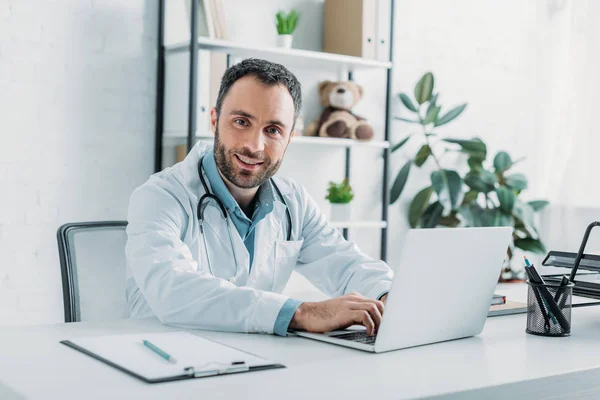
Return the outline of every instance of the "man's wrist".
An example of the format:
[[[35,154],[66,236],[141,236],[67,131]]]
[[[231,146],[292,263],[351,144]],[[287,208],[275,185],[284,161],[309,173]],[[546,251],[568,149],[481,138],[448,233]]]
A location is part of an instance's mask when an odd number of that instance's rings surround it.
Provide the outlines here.
[[[307,308],[309,307],[309,303],[303,301],[296,310],[290,322],[289,327],[291,329],[301,330],[305,329],[304,320],[306,316],[307,312]]]

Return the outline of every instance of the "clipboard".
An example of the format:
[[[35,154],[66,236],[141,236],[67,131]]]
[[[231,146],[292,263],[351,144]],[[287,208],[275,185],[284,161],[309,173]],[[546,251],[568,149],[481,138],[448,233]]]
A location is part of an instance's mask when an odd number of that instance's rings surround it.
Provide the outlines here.
[[[168,332],[166,333],[138,334],[116,335],[73,339],[60,341],[60,343],[78,351],[147,383],[158,383],[189,379],[228,375],[249,372],[280,368],[285,368],[283,364],[273,362],[257,356],[195,335],[187,332]],[[144,346],[141,340],[148,340],[167,351],[177,359],[177,363],[173,364],[162,358]]]

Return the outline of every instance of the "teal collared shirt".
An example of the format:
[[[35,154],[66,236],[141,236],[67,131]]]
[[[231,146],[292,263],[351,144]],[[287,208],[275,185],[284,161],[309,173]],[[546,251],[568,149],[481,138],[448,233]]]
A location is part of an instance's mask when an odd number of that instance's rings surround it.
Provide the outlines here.
[[[255,237],[255,226],[273,210],[273,204],[275,200],[274,189],[271,184],[270,180],[260,186],[256,195],[252,218],[248,218],[227,188],[218,170],[215,159],[213,150],[211,149],[205,155],[202,161],[202,166],[210,185],[213,194],[220,200],[230,216],[232,221],[244,243],[249,254],[251,270],[254,257]],[[288,327],[295,312],[302,302],[292,299],[288,299],[282,307],[279,313],[274,326],[274,333],[281,336],[286,336]]]

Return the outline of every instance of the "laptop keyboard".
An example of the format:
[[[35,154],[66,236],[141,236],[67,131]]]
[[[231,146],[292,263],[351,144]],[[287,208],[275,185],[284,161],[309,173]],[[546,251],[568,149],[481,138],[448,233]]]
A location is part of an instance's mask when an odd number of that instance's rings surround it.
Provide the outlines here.
[[[339,339],[348,340],[356,342],[370,345],[374,344],[376,339],[376,335],[372,336],[367,335],[366,331],[355,331],[357,332],[352,332],[335,335],[330,336]]]

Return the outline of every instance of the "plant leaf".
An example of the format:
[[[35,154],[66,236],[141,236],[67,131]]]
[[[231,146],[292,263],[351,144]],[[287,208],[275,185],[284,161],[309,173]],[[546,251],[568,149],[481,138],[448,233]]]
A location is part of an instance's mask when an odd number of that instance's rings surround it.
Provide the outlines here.
[[[500,209],[505,213],[511,215],[515,204],[516,197],[513,191],[505,186],[501,186],[495,190],[498,197],[500,204]]]
[[[427,72],[418,82],[414,90],[414,96],[416,100],[419,105],[424,103],[430,99],[432,94],[434,83],[434,78],[432,72]]]
[[[482,226],[486,227],[490,227],[499,226],[501,216],[502,212],[498,209],[484,209],[481,215],[481,220]]]
[[[440,126],[446,124],[450,122],[460,115],[464,110],[466,108],[467,104],[466,103],[452,109],[445,114],[436,121],[435,126]]]
[[[454,139],[442,139],[447,142],[460,145],[463,151],[475,156],[479,157],[483,157],[484,160],[487,153],[487,146],[480,140],[474,139],[470,140]]]
[[[429,201],[433,192],[433,187],[427,187],[419,192],[415,197],[411,203],[409,207],[409,223],[412,228],[416,228],[418,222],[426,207],[429,203]]]
[[[426,114],[428,114],[432,108],[436,107],[438,105],[436,104],[439,93],[437,93],[432,95],[429,101],[429,103]],[[439,108],[441,109],[441,105]],[[439,111],[438,112],[439,114]]]
[[[543,243],[539,239],[527,238],[519,238],[514,241],[515,247],[519,248],[525,251],[528,251],[537,254],[546,254],[546,249]]]
[[[485,154],[479,153],[474,153],[468,158],[467,162],[469,166],[469,167],[472,171],[477,172],[481,171],[483,168],[483,162],[485,159]]]
[[[460,194],[462,191],[462,179],[456,171],[448,170],[440,171],[439,170],[432,172],[431,177],[432,185],[440,200],[445,199],[450,200],[449,208],[454,209],[458,206],[458,202]],[[444,181],[444,174],[446,179]]]
[[[415,123],[419,124],[422,122],[415,120],[411,120],[406,118],[400,117],[394,117],[394,119],[395,119],[410,123]]]
[[[427,159],[432,153],[431,154],[431,149],[429,145],[423,145],[415,157],[414,161],[416,166],[420,167],[424,164]]]
[[[479,192],[488,193],[494,190],[497,182],[497,178],[494,174],[486,170],[482,170],[478,172],[469,172],[465,177],[464,182],[472,189]]]
[[[439,223],[441,217],[444,210],[444,206],[438,201],[436,201],[428,206],[420,219],[420,226],[423,228],[435,228]]]
[[[535,201],[531,201],[527,203],[532,207],[532,209],[536,212],[538,212],[542,210],[547,206],[549,205],[549,202],[544,200],[539,200]]]
[[[442,107],[436,106],[430,109],[429,109],[422,123],[425,124],[429,124],[435,121],[436,120],[438,115],[441,108]]]
[[[509,176],[505,177],[505,184],[510,187],[512,188],[520,191],[526,189],[528,185],[528,181],[527,177],[522,174],[514,174]]]
[[[460,207],[458,211],[464,219],[465,226],[470,227],[478,227],[482,226],[482,218],[483,208],[476,203],[473,203],[468,205]]]
[[[392,153],[399,149],[407,143],[411,137],[411,135],[408,135],[408,136],[392,147],[391,150]]]
[[[535,232],[534,223],[534,211],[532,207],[528,204],[521,201],[517,199],[514,206],[513,211],[513,215],[519,220],[523,223],[525,229],[530,233]],[[518,226],[518,220],[515,225]]]
[[[402,168],[399,172],[394,182],[391,190],[390,201],[391,204],[395,202],[400,196],[404,188],[409,175],[410,169],[412,164],[412,160],[409,160]]]
[[[499,222],[497,226],[508,226],[513,227],[515,222],[514,217],[511,215],[507,215],[503,213],[500,213],[500,217]]]
[[[463,206],[466,205],[470,204],[476,200],[479,194],[479,192],[475,190],[469,190],[464,196],[462,203]]]
[[[404,93],[400,93],[399,96],[399,97],[401,101],[404,105],[407,108],[411,111],[415,112],[419,112],[418,111],[417,107],[413,104],[412,100]]]
[[[502,173],[511,168],[512,166],[512,162],[511,158],[509,154],[503,151],[497,153],[494,159],[494,167],[497,173]]]

